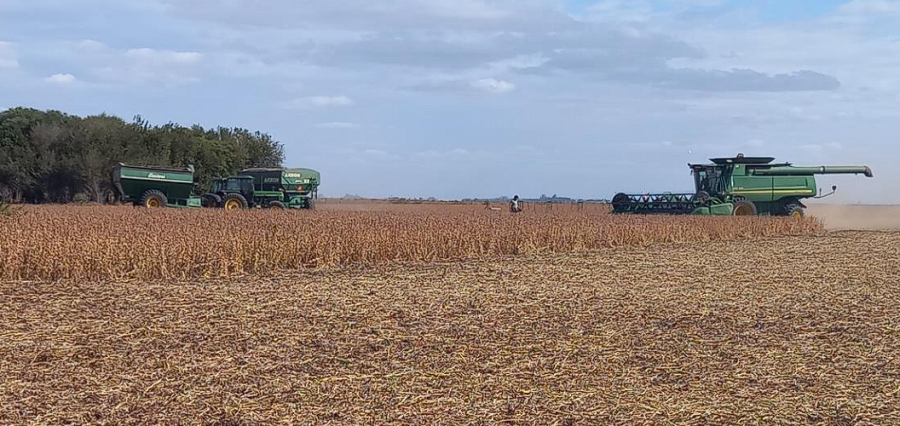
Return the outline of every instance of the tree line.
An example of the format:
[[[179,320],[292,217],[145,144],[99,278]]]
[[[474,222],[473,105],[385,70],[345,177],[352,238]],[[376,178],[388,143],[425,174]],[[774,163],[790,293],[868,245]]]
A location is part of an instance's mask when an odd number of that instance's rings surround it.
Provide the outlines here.
[[[115,198],[110,169],[117,163],[166,167],[182,167],[189,164],[195,167],[195,179],[201,192],[207,190],[215,177],[234,175],[241,169],[251,167],[281,167],[284,158],[283,145],[267,134],[239,128],[218,127],[206,129],[198,125],[187,127],[176,124],[152,125],[139,116],[128,122],[118,117],[105,114],[82,117],[52,110],[44,111],[27,108],[13,108],[0,113],[0,201],[38,203],[47,202],[62,203],[76,201],[109,202]]]

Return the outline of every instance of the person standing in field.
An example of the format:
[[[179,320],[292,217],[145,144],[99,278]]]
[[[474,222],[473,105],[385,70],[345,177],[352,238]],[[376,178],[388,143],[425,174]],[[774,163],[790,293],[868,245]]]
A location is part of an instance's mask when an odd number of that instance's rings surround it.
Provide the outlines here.
[[[517,196],[516,194],[510,202],[510,212],[513,213],[518,213],[522,211],[521,206],[518,195]]]

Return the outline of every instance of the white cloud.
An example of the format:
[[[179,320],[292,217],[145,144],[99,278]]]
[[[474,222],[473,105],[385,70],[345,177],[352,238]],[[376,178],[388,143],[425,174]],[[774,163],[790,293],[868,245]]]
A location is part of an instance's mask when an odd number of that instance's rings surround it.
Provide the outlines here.
[[[146,48],[118,49],[96,40],[87,39],[78,41],[50,43],[42,47],[41,51],[59,61],[65,61],[66,65],[78,75],[80,80],[103,85],[131,85],[145,83],[150,83],[167,85],[197,82],[208,73],[203,71],[204,55],[198,52]]]
[[[283,104],[283,107],[290,109],[303,109],[326,108],[330,108],[352,106],[355,102],[350,98],[346,96],[311,96],[294,99]]]
[[[420,159],[446,158],[449,157],[460,157],[469,155],[470,153],[468,150],[460,148],[455,148],[448,150],[444,151],[436,150],[430,150],[418,152],[412,155],[414,157]]]
[[[854,0],[840,6],[839,11],[843,13],[852,14],[895,14],[900,13],[900,1],[892,0]]]
[[[0,41],[0,69],[9,69],[18,68],[20,65],[18,61],[16,49],[14,43],[4,42]]]
[[[318,123],[313,126],[321,129],[353,129],[361,127],[357,123],[341,122],[324,122],[322,123]]]
[[[366,149],[361,152],[369,158],[380,160],[395,160],[399,158],[396,154],[391,153],[381,149]]]
[[[203,56],[197,52],[186,52],[163,50],[159,50],[148,48],[139,48],[137,49],[130,49],[125,52],[126,57],[142,62],[151,62],[159,64],[193,64],[199,62]]]
[[[45,81],[55,84],[62,85],[69,85],[73,84],[78,81],[75,76],[71,74],[65,73],[57,73],[59,74],[54,74],[46,78]]]
[[[515,84],[506,81],[489,78],[485,79],[482,79],[472,82],[472,87],[489,93],[499,94],[508,93],[514,91],[516,88]]]

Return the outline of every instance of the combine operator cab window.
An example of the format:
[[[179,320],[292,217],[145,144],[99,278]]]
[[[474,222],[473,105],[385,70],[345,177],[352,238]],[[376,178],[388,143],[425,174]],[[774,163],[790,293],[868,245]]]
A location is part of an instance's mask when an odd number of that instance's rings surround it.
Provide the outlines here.
[[[697,192],[704,191],[711,195],[717,195],[724,191],[724,183],[722,169],[718,168],[708,168],[706,169],[699,169],[695,170],[695,176]]]

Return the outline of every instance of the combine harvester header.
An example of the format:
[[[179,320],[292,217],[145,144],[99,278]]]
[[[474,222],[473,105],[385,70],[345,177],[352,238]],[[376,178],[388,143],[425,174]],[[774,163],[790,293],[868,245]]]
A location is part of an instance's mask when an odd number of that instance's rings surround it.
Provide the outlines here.
[[[711,159],[711,164],[689,164],[695,180],[695,192],[690,194],[677,194],[669,193],[636,195],[619,193],[612,199],[613,213],[650,214],[746,215],[774,215],[802,217],[806,206],[800,200],[810,198],[822,198],[832,195],[838,188],[834,186],[831,192],[822,196],[816,185],[815,175],[826,174],[861,174],[871,178],[873,174],[870,168],[865,166],[836,166],[796,167],[789,163],[773,164],[774,157],[746,157],[740,154],[736,157]]]

